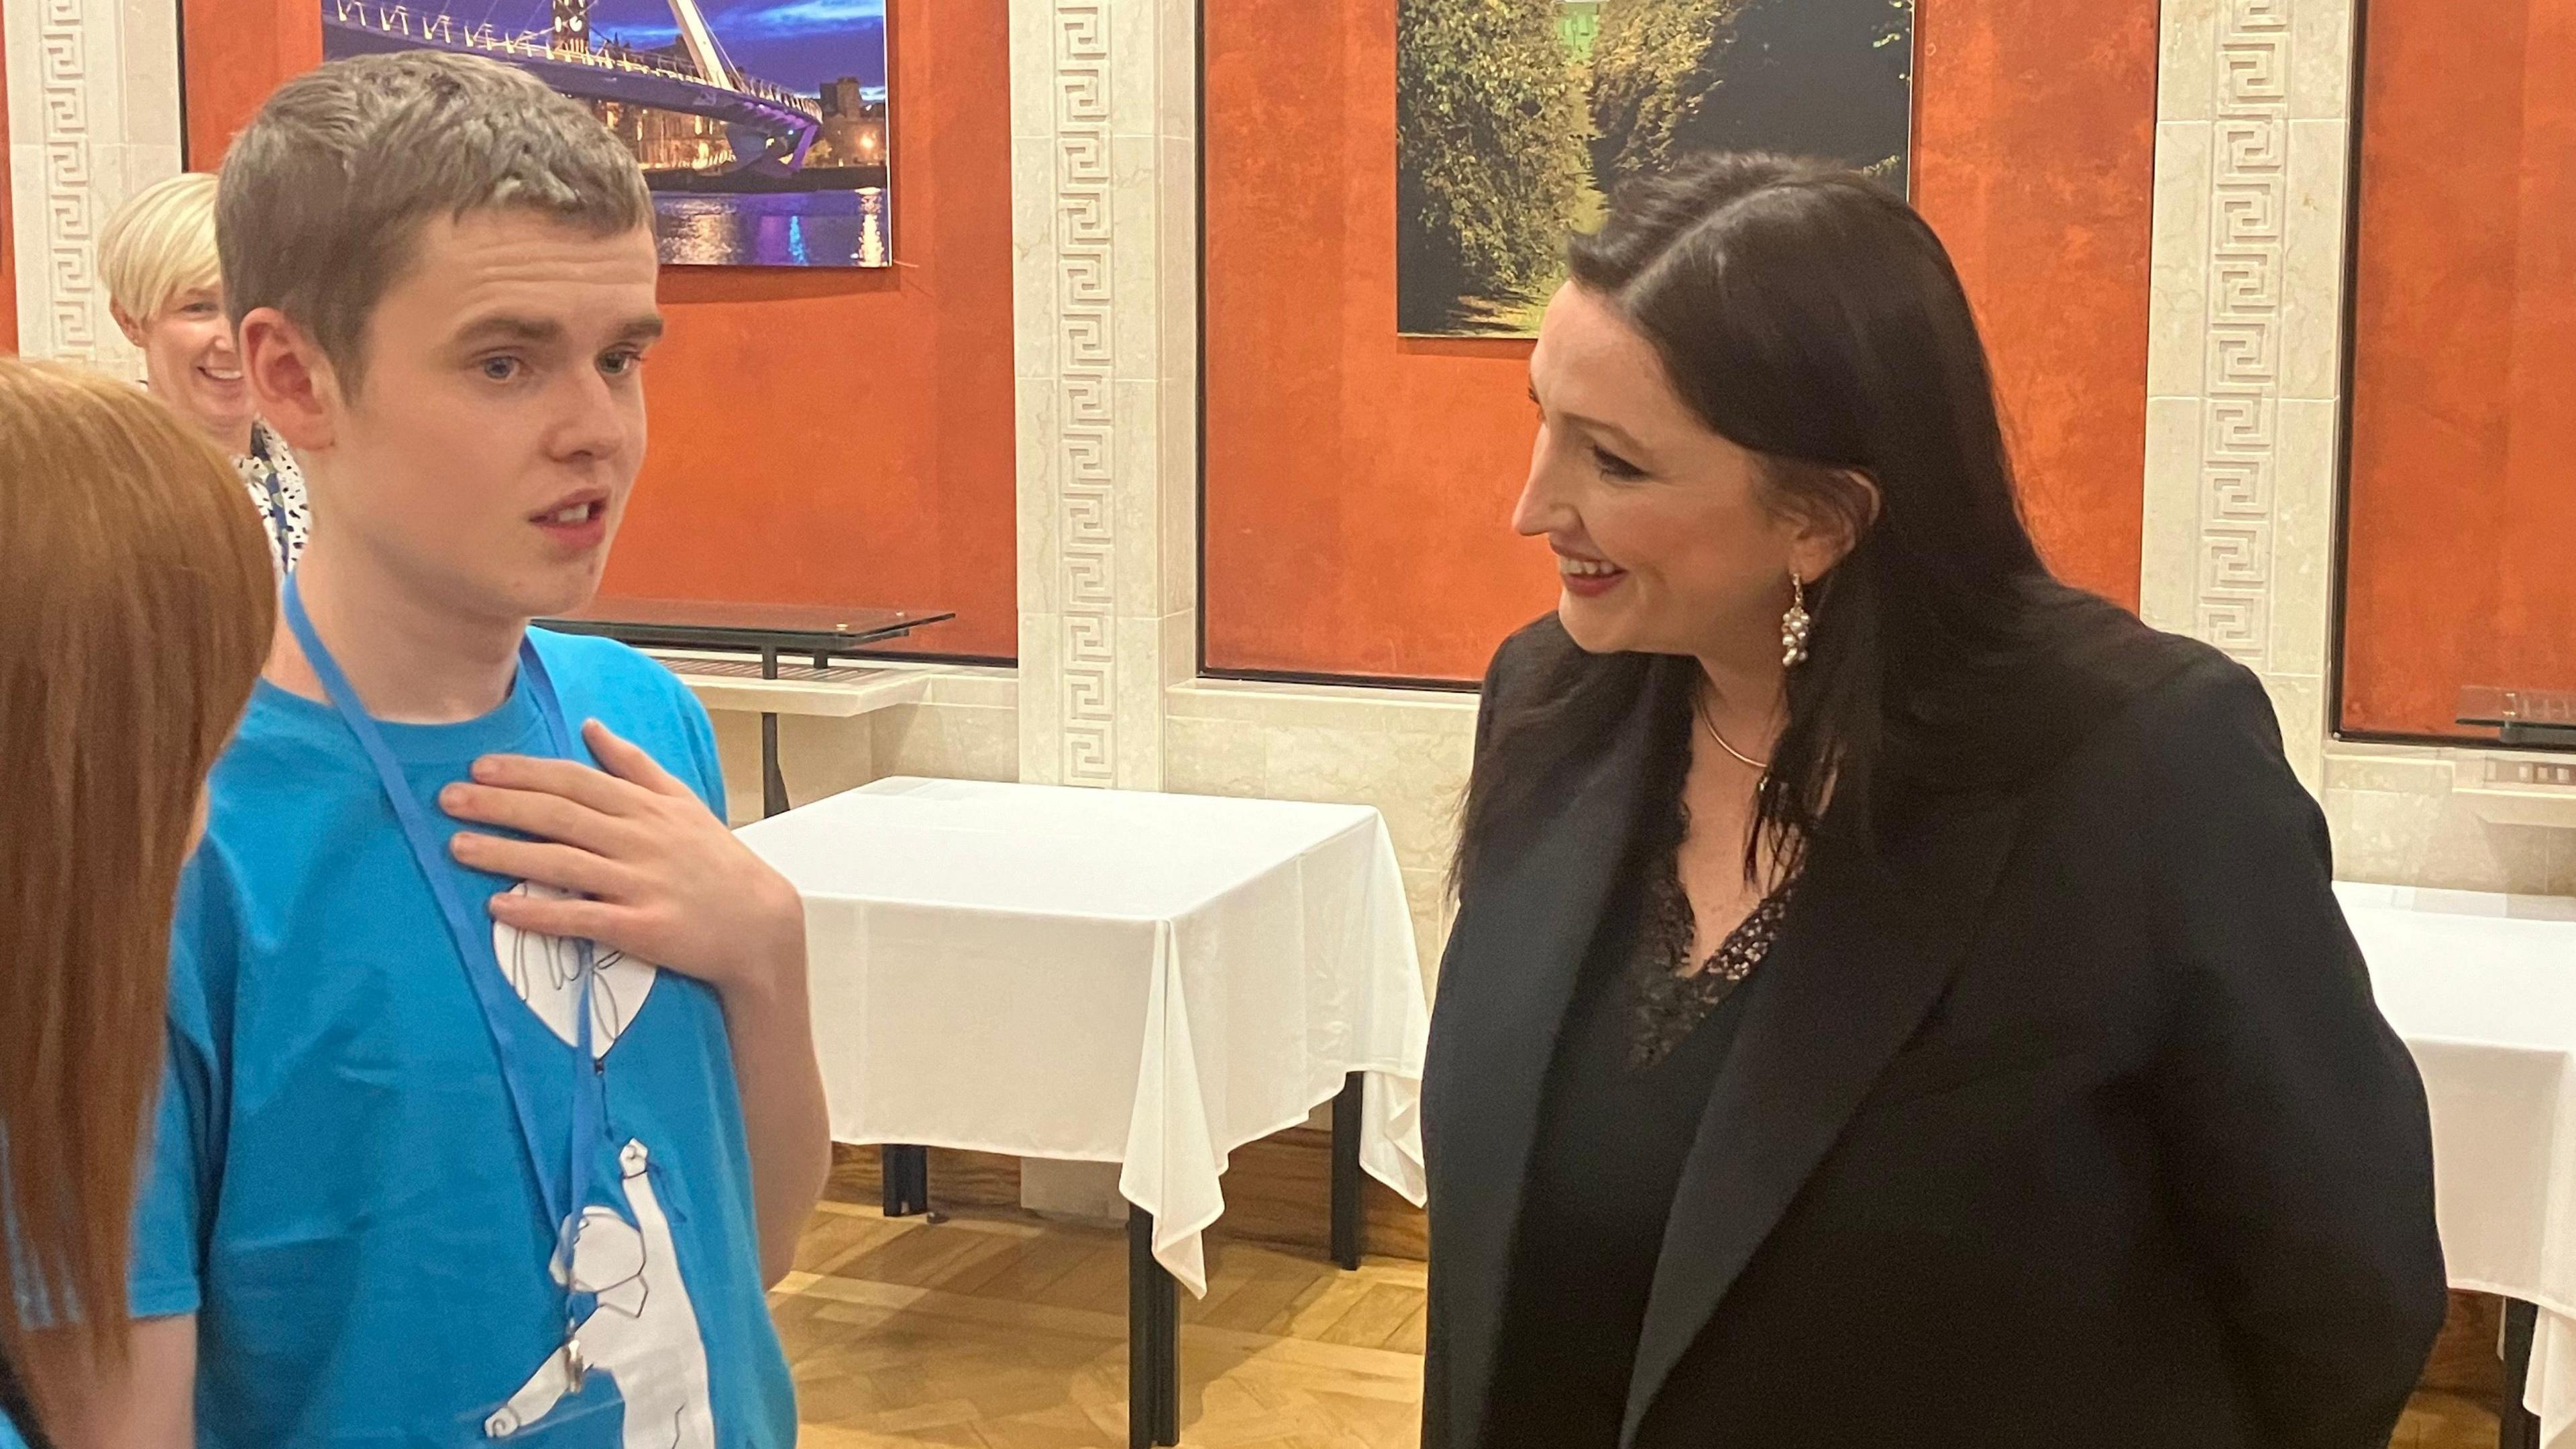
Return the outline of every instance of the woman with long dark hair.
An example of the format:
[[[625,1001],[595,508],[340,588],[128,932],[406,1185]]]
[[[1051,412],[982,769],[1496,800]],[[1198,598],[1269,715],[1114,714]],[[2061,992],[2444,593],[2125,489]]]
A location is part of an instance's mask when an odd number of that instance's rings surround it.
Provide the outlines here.
[[[2332,894],[2324,822],[2286,764],[2268,698],[2247,670],[2054,580],[2022,523],[1981,340],[1944,248],[1903,202],[1854,174],[1772,157],[1709,157],[1622,191],[1603,230],[1577,240],[1530,365],[1542,427],[1515,523],[1558,555],[1560,608],[1503,645],[1486,680],[1424,1099],[1433,1240],[1425,1447],[1737,1445],[2377,1449],[2389,1436],[2444,1313],[2424,1100],[2409,1056],[2381,1019]]]

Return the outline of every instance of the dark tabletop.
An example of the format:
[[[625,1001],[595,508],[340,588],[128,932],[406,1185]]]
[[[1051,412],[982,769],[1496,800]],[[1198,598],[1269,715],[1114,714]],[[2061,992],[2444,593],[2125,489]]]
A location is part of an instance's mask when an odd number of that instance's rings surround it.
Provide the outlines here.
[[[606,635],[631,644],[713,648],[775,648],[798,653],[848,650],[906,635],[913,629],[955,618],[951,612],[826,605],[780,605],[601,596],[573,615],[536,621],[538,626],[562,632]]]

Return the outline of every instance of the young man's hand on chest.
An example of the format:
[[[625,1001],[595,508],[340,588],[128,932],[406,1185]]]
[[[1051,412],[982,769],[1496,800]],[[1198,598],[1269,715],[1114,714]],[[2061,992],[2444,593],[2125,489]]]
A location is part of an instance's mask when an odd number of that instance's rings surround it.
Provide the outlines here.
[[[524,931],[591,941],[705,981],[730,1002],[804,992],[805,928],[801,901],[793,886],[740,842],[694,793],[638,747],[594,720],[584,725],[584,739],[604,770],[567,760],[496,754],[476,761],[471,777],[441,791],[441,807],[459,820],[506,828],[536,838],[524,841],[465,831],[452,837],[451,853],[469,868],[572,891],[572,899],[508,892],[489,903],[494,918]]]

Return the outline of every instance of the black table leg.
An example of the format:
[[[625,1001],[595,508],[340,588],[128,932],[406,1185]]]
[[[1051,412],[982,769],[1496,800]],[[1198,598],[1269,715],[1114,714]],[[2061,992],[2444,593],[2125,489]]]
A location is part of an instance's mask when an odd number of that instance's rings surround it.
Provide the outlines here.
[[[2533,1303],[2506,1299],[2503,1336],[2504,1386],[2499,1412],[2498,1449],[2540,1449],[2540,1427],[2538,1419],[2524,1407],[2524,1397],[2536,1329],[2537,1309]]]
[[[778,715],[764,711],[761,716],[762,726],[763,818],[786,812],[790,807],[779,759]],[[773,646],[762,648],[762,679],[778,679],[778,650]]]
[[[1359,1073],[1351,1073],[1333,1103],[1330,1231],[1333,1260],[1344,1270],[1358,1269],[1364,1249],[1364,1220],[1360,1147],[1364,1077]]]
[[[929,1211],[926,1147],[912,1145],[887,1144],[880,1147],[883,1206],[883,1214],[889,1218],[916,1215]]]
[[[1178,1445],[1179,1391],[1177,1363],[1178,1285],[1153,1254],[1154,1220],[1150,1213],[1132,1206],[1129,1219],[1130,1259],[1128,1272],[1130,1292],[1129,1449]]]

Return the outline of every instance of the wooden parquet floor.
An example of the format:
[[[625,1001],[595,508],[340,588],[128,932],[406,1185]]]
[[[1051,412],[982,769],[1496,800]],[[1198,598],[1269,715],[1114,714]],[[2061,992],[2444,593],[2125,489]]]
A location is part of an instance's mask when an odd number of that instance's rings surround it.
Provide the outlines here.
[[[804,1449],[1118,1449],[1126,1443],[1126,1241],[1122,1231],[1055,1224],[1005,1206],[958,1206],[946,1220],[888,1220],[866,1202],[826,1201],[807,1229],[795,1271],[772,1296],[772,1307],[798,1383]],[[1425,1268],[1418,1260],[1371,1259],[1356,1273],[1342,1273],[1319,1253],[1209,1237],[1210,1293],[1201,1301],[1183,1295],[1181,1441],[1192,1449],[1417,1449]],[[2497,1441],[2491,1395],[2429,1386],[2410,1407],[2390,1449],[2489,1449]]]
[[[872,1207],[827,1201],[804,1236],[796,1271],[772,1295],[773,1311],[798,1381],[803,1449],[909,1449],[913,1446],[982,1446],[986,1449],[1108,1449],[1126,1444],[1126,1240],[1122,1231],[1047,1223],[1009,1208],[966,1207],[942,1222],[885,1219]],[[1348,1274],[1317,1256],[1210,1238],[1208,1297],[1194,1301],[1184,1294],[1181,1342],[1183,1444],[1201,1449],[1384,1449],[1417,1444],[1425,1272],[1419,1262],[1374,1259]]]
[[[2498,1423],[2491,1402],[2454,1392],[2426,1390],[2416,1393],[2391,1440],[2389,1449],[2494,1449],[2498,1441]]]

